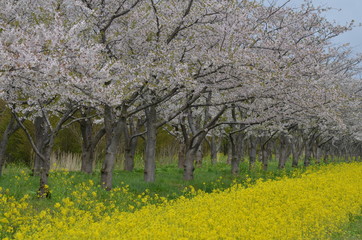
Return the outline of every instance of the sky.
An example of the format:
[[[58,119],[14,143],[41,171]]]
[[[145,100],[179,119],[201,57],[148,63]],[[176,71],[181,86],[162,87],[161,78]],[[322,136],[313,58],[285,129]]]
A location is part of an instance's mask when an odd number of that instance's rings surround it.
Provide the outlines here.
[[[313,6],[318,6],[329,7],[334,8],[329,11],[322,14],[330,21],[335,21],[337,24],[344,25],[354,19],[356,25],[362,23],[362,0],[312,0]],[[362,53],[362,27],[357,27],[350,31],[345,33],[335,38],[333,42],[337,44],[349,43],[352,48],[354,53]],[[292,0],[287,6],[297,6],[302,4],[305,0]],[[286,0],[276,0],[280,3],[284,3]]]

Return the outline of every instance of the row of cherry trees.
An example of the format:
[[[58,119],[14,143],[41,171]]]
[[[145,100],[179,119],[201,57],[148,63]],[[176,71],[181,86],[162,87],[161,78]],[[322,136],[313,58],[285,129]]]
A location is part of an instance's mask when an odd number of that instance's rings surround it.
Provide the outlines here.
[[[268,144],[278,136],[281,158],[287,159],[288,151],[282,146],[292,146],[297,150],[302,138],[307,149],[317,145],[321,148],[337,141],[339,136],[358,132],[357,115],[358,101],[357,80],[353,78],[358,71],[359,57],[352,57],[346,46],[333,46],[329,40],[350,29],[353,25],[339,26],[332,24],[321,16],[322,9],[307,2],[298,9],[288,8],[288,2],[281,6],[266,6],[254,1],[180,0],[49,0],[45,1],[7,0],[0,3],[0,94],[12,113],[12,119],[3,137],[3,144],[10,134],[20,127],[25,131],[36,153],[35,170],[41,177],[40,193],[46,195],[51,152],[54,144],[54,139],[61,129],[72,124],[80,124],[83,142],[82,171],[91,173],[95,147],[103,136],[106,142],[105,156],[101,171],[101,185],[107,189],[112,189],[112,173],[120,141],[125,145],[125,168],[132,171],[137,137],[145,136],[145,181],[155,181],[156,134],[161,128],[173,135],[180,145],[185,181],[193,178],[194,164],[203,143],[207,140],[215,157],[216,139],[226,137],[230,143],[230,153],[233,172],[237,174],[242,144],[246,138],[250,143],[251,157],[256,155],[256,142],[259,141],[265,167],[267,166]],[[24,123],[25,118],[34,122],[35,134],[31,133]]]

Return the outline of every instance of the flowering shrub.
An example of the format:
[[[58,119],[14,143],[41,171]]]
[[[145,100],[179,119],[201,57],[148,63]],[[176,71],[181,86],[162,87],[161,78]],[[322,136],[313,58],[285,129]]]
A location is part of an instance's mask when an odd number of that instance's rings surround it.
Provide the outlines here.
[[[6,197],[6,192],[0,196],[1,215],[0,220],[2,231],[9,233],[16,239],[324,239],[329,237],[331,233],[338,232],[341,225],[349,221],[350,216],[360,214],[362,205],[362,163],[352,163],[348,164],[329,165],[316,170],[310,170],[293,178],[284,177],[278,180],[259,180],[254,185],[247,188],[239,184],[235,184],[229,189],[207,193],[190,188],[190,194],[195,197],[190,198],[183,196],[175,200],[169,200],[156,196],[151,198],[148,194],[134,195],[134,204],[129,204],[129,209],[140,209],[133,212],[124,212],[112,204],[112,199],[108,204],[90,200],[98,194],[87,188],[94,183],[79,186],[72,199],[66,198],[54,204],[54,210],[44,210],[24,217],[21,213],[27,208],[26,197],[17,202],[12,197]],[[112,190],[114,195],[131,195],[126,187],[125,188]]]

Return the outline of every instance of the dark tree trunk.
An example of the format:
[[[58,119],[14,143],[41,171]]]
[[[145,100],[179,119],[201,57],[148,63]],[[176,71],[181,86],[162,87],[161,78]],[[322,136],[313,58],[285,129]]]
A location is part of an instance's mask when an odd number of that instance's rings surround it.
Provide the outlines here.
[[[316,164],[320,164],[323,153],[322,150],[318,145],[319,144],[316,144],[315,155]]]
[[[156,159],[156,147],[157,125],[157,116],[156,107],[154,106],[150,106],[145,110],[146,116],[146,131],[147,129],[146,138],[145,157],[144,162],[145,160],[144,171],[144,180],[147,182],[153,182],[155,181]]]
[[[232,148],[232,144],[229,140],[228,142],[227,153],[227,164],[231,164],[232,162],[232,155],[233,157]]]
[[[2,136],[0,144],[0,178],[2,175],[2,171],[5,164],[6,156],[6,150],[8,142],[10,136],[21,127],[16,123],[15,117],[11,116],[10,121],[7,126]]]
[[[261,157],[262,167],[264,171],[267,171],[268,167],[268,164],[271,156],[270,151],[270,139],[267,137],[261,137]]]
[[[312,140],[305,142],[305,148],[304,165],[305,167],[309,166],[311,162],[312,154]]]
[[[188,181],[193,179],[194,177],[194,175],[193,174],[195,169],[194,164],[196,156],[197,148],[189,148],[191,149],[187,149],[185,161],[184,166],[184,174],[183,178]]]
[[[134,167],[134,159],[138,142],[138,137],[133,135],[138,133],[143,125],[141,119],[137,119],[137,122],[131,120],[129,123],[129,131],[127,128],[126,120],[123,129],[123,134],[125,143],[125,147],[124,156],[125,156],[124,169],[126,171],[133,171]]]
[[[94,131],[93,127],[93,123],[91,118],[87,118],[90,116],[92,109],[88,108],[85,108],[83,114],[82,112],[82,117],[83,119],[79,121],[82,137],[82,158],[81,171],[89,174],[93,172],[93,168],[95,157],[95,149],[100,140],[105,134],[105,128],[100,129],[94,136],[93,131]]]
[[[40,186],[38,192],[38,196],[41,198],[50,198],[50,192],[48,184],[48,180],[50,168],[50,158],[54,141],[54,136],[48,134],[49,138],[44,142],[46,142],[43,147],[42,152],[43,158],[41,158],[40,179]]]
[[[117,154],[119,147],[121,132],[122,126],[122,122],[120,121],[113,122],[116,117],[112,110],[110,106],[105,106],[104,122],[105,122],[106,146],[106,153],[104,161],[102,165],[101,172],[101,187],[107,190],[112,190],[112,180],[113,170],[115,163]]]
[[[93,129],[92,122],[89,118],[85,120],[81,120],[80,122],[80,126],[82,137],[83,142],[82,143],[82,158],[81,171],[89,174],[93,172],[94,155],[93,140]]]
[[[179,143],[178,158],[178,168],[179,168],[183,169],[184,167],[186,156],[186,144],[181,142]]]
[[[327,144],[324,148],[324,149],[323,160],[322,158],[323,162],[323,163],[327,164],[329,159],[330,150],[328,145]]]
[[[279,159],[278,164],[278,168],[280,169],[284,169],[289,155],[288,151],[289,141],[287,136],[283,133],[282,133],[280,137]]]
[[[46,129],[44,126],[46,124],[45,120],[46,122],[45,118],[41,117],[36,117],[34,121],[35,133],[35,144],[38,150],[39,148],[40,152],[44,147],[44,140],[43,135],[47,133],[43,131],[47,130]],[[35,154],[32,171],[32,174],[35,176],[40,176],[40,173],[42,165],[42,161],[41,157],[37,154]]]
[[[201,144],[196,152],[196,160],[195,158],[196,166],[198,167],[202,167],[203,155],[203,149],[202,144]]]
[[[250,142],[249,149],[249,169],[253,169],[255,165],[256,159],[256,150],[257,144],[256,137],[251,135],[249,139],[249,144]]]
[[[242,133],[235,133],[230,137],[231,155],[231,173],[235,175],[240,173],[240,164],[241,158],[243,151],[243,139],[244,137]]]
[[[292,167],[296,168],[297,166],[298,168],[299,159],[301,155],[302,151],[301,141],[300,137],[296,136],[298,137],[293,137],[291,146],[292,154]]]
[[[39,169],[40,177],[40,185],[38,193],[38,196],[43,198],[46,197],[50,197],[50,191],[48,185],[48,178],[50,167],[50,158],[52,150],[54,143],[54,139],[56,135],[60,130],[65,122],[79,109],[74,108],[70,105],[70,107],[63,115],[59,120],[54,128],[51,126],[50,121],[48,117],[47,112],[42,109],[42,117],[37,117],[34,124],[36,129],[35,133],[36,141],[34,141],[29,131],[13,110],[12,113],[20,127],[23,129],[27,137],[31,144],[33,149],[40,160],[40,171]]]
[[[210,140],[210,152],[211,160],[211,164],[214,165],[217,163],[218,146],[217,142],[216,137],[213,133]]]
[[[312,154],[315,160],[315,163],[318,164],[320,163],[322,155],[322,150],[320,146],[319,145],[321,142],[321,138],[319,137],[315,137],[315,138],[312,145]]]
[[[238,159],[238,157],[237,150],[238,152],[237,145],[237,136],[238,135],[234,134],[230,136],[230,140],[231,158],[231,173],[235,175],[239,173],[240,169],[239,170],[240,159]]]
[[[245,149],[244,142],[245,134],[243,134],[242,133],[241,138],[238,143],[237,147],[239,150],[237,151],[238,157],[238,159],[241,161],[239,162],[244,162],[244,153]]]
[[[34,124],[35,124],[35,144],[37,153],[36,154],[34,162],[33,175],[40,175],[40,184],[38,192],[38,197],[43,198],[50,198],[50,192],[48,184],[48,179],[50,168],[50,158],[54,142],[55,133],[51,129],[47,120],[45,117],[36,117]]]
[[[130,141],[126,143],[125,150],[125,159],[124,170],[127,171],[133,171],[134,169],[134,159],[137,146],[138,141],[138,137],[133,137]]]
[[[226,106],[224,106],[212,119],[210,118],[208,123],[207,123],[202,127],[198,131],[193,123],[193,118],[191,110],[188,113],[188,120],[190,129],[192,133],[191,138],[187,132],[185,125],[183,124],[184,120],[181,120],[181,127],[186,145],[187,150],[186,151],[186,157],[184,167],[184,180],[192,180],[193,178],[194,167],[194,163],[196,156],[198,150],[203,141],[208,133],[207,129],[211,129],[215,125],[217,121],[224,112],[226,110]]]

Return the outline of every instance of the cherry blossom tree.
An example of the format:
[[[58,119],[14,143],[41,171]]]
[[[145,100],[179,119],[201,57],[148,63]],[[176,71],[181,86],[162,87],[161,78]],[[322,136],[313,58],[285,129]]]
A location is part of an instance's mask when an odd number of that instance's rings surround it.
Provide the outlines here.
[[[70,85],[76,79],[80,82],[88,76],[96,77],[105,73],[98,65],[102,54],[102,48],[97,44],[85,41],[79,37],[87,31],[87,24],[74,18],[74,22],[70,22],[62,3],[57,1],[49,1],[45,3],[25,1],[9,1],[2,4],[1,21],[0,64],[1,74],[1,97],[7,103],[18,123],[26,133],[37,155],[41,160],[41,167],[39,196],[48,196],[48,176],[51,150],[54,143],[54,138],[64,124],[78,109],[77,103],[85,99]],[[22,122],[23,117],[35,120],[38,131],[36,143],[33,139],[29,131]],[[57,116],[57,123],[52,125],[52,116]]]
[[[316,143],[316,136],[327,127],[344,128],[338,110],[346,99],[341,88],[341,81],[354,75],[360,58],[351,58],[347,49],[332,46],[330,39],[350,29],[353,25],[337,26],[321,17],[322,8],[313,6],[309,1],[299,9],[288,8],[286,4],[279,6],[265,6],[254,1],[180,0],[157,1],[147,0],[104,1],[100,0],[57,0],[32,2],[28,0],[9,0],[1,3],[0,22],[0,97],[6,101],[18,123],[26,132],[42,164],[40,193],[45,194],[50,153],[56,135],[63,126],[77,121],[75,114],[78,110],[82,116],[79,120],[83,135],[84,162],[88,159],[92,162],[91,152],[104,133],[106,141],[106,152],[101,171],[101,186],[108,190],[112,188],[112,174],[122,135],[125,139],[127,154],[131,157],[136,137],[142,134],[146,135],[145,160],[145,181],[155,181],[155,155],[157,130],[166,124],[176,127],[185,147],[184,180],[193,179],[194,164],[197,153],[210,132],[217,128],[230,128],[229,137],[233,156],[233,172],[237,174],[243,138],[248,139],[252,165],[255,160],[257,140],[263,138],[263,152],[270,137],[279,137],[281,149],[280,168],[284,166],[288,153],[284,147],[292,139],[289,135],[295,125],[304,130],[305,141]],[[90,119],[93,111],[99,115],[105,126],[96,134],[92,134],[92,123]],[[38,130],[35,141],[21,121],[25,118],[33,120]],[[127,129],[133,118],[144,119],[145,131]]]

